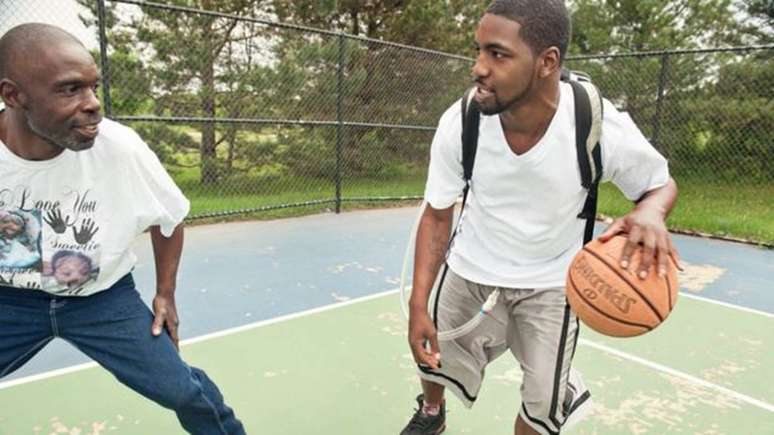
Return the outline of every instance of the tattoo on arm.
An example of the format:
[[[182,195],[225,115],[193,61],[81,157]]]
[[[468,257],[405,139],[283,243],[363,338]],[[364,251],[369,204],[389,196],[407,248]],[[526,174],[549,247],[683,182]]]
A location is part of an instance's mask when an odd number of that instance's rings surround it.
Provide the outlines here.
[[[444,262],[446,254],[448,241],[448,236],[444,237],[444,233],[433,233],[430,243],[431,265],[433,270],[438,270]]]

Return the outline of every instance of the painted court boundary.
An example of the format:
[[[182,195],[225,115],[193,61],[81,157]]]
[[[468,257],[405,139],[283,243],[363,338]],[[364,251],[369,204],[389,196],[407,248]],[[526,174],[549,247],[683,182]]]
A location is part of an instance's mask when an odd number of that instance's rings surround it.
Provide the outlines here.
[[[391,295],[397,293],[399,289],[394,289],[386,291],[372,294],[367,296],[356,298],[286,315],[276,317],[256,322],[203,335],[180,341],[181,347],[239,333],[266,326],[316,314]],[[38,381],[63,375],[84,370],[98,366],[97,362],[89,362],[59,369],[49,371],[9,381],[0,382],[0,390],[24,384]]]
[[[719,392],[766,411],[774,413],[774,405],[766,402],[743,394],[671,368],[586,339],[580,339],[579,343],[584,345],[655,370]],[[399,289],[393,289],[370,295],[273,318],[188,339],[181,341],[179,345],[184,346],[227,336],[254,329],[336,309],[392,295],[398,293]],[[97,366],[95,362],[90,362],[38,374],[0,383],[0,390],[88,369]],[[681,296],[700,301],[770,318],[774,318],[774,314],[709,299],[681,292]]]

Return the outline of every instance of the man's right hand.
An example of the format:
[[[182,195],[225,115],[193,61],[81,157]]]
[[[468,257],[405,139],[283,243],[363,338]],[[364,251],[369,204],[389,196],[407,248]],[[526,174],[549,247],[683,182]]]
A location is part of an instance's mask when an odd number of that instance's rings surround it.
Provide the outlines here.
[[[427,309],[428,300],[438,273],[445,260],[446,252],[448,248],[454,209],[453,205],[445,209],[435,209],[428,205],[425,209],[421,218],[417,232],[416,241],[413,283],[410,306],[408,341],[414,358],[417,364],[430,367],[436,370],[440,368],[440,353],[436,329]]]
[[[428,366],[436,370],[440,368],[440,350],[438,345],[437,332],[429,313],[425,310],[411,313],[409,317],[409,326],[408,339],[413,356],[417,364]],[[428,350],[426,343],[430,345]]]

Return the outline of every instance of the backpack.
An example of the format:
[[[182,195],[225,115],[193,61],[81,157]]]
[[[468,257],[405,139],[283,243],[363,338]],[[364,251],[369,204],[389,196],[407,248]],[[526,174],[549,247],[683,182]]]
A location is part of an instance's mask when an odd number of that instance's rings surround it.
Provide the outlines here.
[[[602,173],[600,142],[603,108],[601,95],[588,76],[584,73],[562,69],[561,80],[570,84],[573,89],[576,123],[576,148],[582,186],[589,191],[582,210],[577,217],[586,220],[584,235],[584,245],[592,240],[596,215],[598,186]],[[462,139],[462,157],[464,185],[461,214],[464,209],[470,187],[478,140],[480,113],[476,104],[470,97],[471,93],[475,88],[469,88],[461,99]]]

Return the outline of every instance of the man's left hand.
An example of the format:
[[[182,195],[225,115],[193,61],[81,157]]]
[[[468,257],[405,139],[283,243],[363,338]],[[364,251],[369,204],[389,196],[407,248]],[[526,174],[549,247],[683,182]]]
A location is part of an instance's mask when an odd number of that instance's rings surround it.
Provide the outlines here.
[[[179,319],[177,314],[175,300],[173,295],[169,296],[161,294],[157,294],[154,298],[153,302],[154,320],[152,326],[152,334],[157,337],[162,333],[162,328],[166,328],[175,346],[179,351],[179,339],[178,335]]]
[[[604,243],[617,234],[622,233],[627,234],[627,242],[624,247],[620,260],[621,268],[628,269],[631,265],[631,258],[636,249],[641,249],[641,260],[637,270],[637,277],[645,279],[652,264],[656,261],[658,274],[661,278],[666,276],[669,256],[671,255],[680,269],[677,254],[664,221],[663,215],[657,211],[646,208],[637,208],[621,218],[615,220],[598,239]]]

